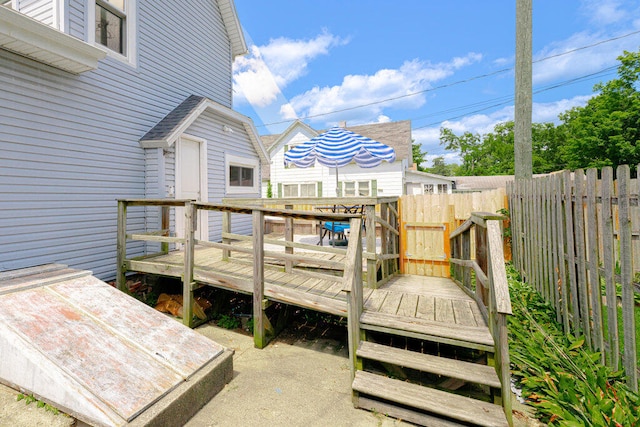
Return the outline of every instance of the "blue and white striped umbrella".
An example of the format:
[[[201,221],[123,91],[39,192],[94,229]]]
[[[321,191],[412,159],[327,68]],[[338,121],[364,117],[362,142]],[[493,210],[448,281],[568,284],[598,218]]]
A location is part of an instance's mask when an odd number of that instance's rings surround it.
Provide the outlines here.
[[[312,166],[316,161],[322,165],[336,168],[347,165],[353,161],[362,168],[372,168],[380,165],[383,160],[391,163],[395,161],[395,150],[391,147],[340,127],[335,127],[315,137],[308,141],[298,145],[286,152],[284,157],[285,165],[294,165],[304,168]]]

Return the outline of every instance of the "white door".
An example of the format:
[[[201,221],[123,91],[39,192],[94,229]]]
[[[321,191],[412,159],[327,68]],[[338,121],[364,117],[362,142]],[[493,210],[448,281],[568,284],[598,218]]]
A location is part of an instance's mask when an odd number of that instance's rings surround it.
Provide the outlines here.
[[[193,137],[182,135],[176,143],[176,199],[190,199],[200,201],[207,201],[207,189],[206,185],[207,179],[206,156],[206,141]],[[208,235],[207,211],[199,211],[198,216],[197,229],[195,235],[197,239],[206,239]],[[184,237],[184,208],[176,208],[176,233],[178,237]]]

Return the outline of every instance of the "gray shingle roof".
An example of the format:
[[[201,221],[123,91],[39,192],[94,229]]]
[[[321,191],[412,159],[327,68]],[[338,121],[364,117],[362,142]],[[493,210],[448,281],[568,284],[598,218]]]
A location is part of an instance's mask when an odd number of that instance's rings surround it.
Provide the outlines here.
[[[162,119],[141,138],[140,141],[161,140],[166,138],[176,129],[180,126],[185,119],[189,117],[191,113],[199,107],[199,105],[207,99],[201,96],[191,95],[184,101]]]

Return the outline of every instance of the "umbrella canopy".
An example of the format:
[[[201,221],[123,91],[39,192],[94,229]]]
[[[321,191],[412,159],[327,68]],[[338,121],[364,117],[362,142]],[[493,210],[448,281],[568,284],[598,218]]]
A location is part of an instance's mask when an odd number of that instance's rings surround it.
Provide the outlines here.
[[[285,153],[285,165],[294,165],[304,168],[312,166],[316,161],[322,165],[336,168],[347,165],[353,161],[359,166],[365,168],[377,167],[383,160],[392,163],[395,159],[395,150],[391,147],[340,127],[334,127],[329,130],[305,142],[294,147]]]

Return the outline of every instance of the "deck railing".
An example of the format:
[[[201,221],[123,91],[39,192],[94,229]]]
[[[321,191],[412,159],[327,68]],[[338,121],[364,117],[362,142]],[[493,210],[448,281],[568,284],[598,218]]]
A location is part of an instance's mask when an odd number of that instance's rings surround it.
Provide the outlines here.
[[[364,279],[368,287],[378,288],[399,272],[400,248],[400,240],[398,202],[398,197],[342,197],[340,198],[289,198],[245,199],[223,199],[223,203],[228,204],[247,206],[277,207],[278,212],[293,210],[299,212],[318,213],[317,208],[329,206],[362,206],[365,236],[364,256],[366,260],[366,275]],[[293,232],[292,220],[287,220],[285,224],[285,237],[288,241]],[[380,236],[380,243],[379,248],[375,239]]]
[[[376,253],[363,252],[361,239],[362,215],[329,213],[283,209],[271,209],[259,206],[203,203],[184,200],[148,199],[118,200],[117,269],[117,287],[125,291],[126,283],[126,271],[135,270],[135,263],[159,254],[154,254],[133,258],[127,258],[126,243],[132,240],[161,243],[161,254],[168,253],[170,244],[183,245],[184,255],[184,264],[180,272],[183,282],[183,323],[192,327],[193,299],[193,292],[198,286],[194,280],[194,257],[196,245],[203,247],[214,247],[222,250],[222,260],[230,260],[235,252],[252,255],[251,260],[234,258],[234,262],[253,263],[254,335],[255,345],[260,348],[266,345],[265,328],[263,312],[267,303],[264,297],[264,266],[284,265],[285,272],[289,272],[299,264],[311,264],[334,271],[338,276],[343,273],[344,280],[350,280],[362,287],[362,258],[376,260]],[[289,227],[284,240],[264,238],[264,215],[284,218],[285,222],[292,224],[295,219],[323,221],[351,221],[351,233],[347,248],[320,246],[294,242],[293,227]],[[185,221],[184,237],[171,236],[168,227],[168,219],[163,222],[162,229],[141,233],[127,233],[127,209],[132,206],[159,207],[163,218],[168,218],[168,209],[172,207],[184,207]],[[221,242],[213,242],[196,238],[198,211],[217,211],[223,213],[223,230]],[[231,214],[243,214],[252,215],[252,236],[231,233]],[[345,257],[344,262],[323,259],[305,252],[294,253],[294,248],[309,251],[341,255]],[[297,273],[315,277],[336,279],[336,276],[316,271],[296,269]],[[281,251],[265,249],[265,244],[283,246],[285,251]],[[249,241],[253,243],[249,246],[237,245],[236,241]],[[156,273],[162,275],[163,271],[159,269]]]
[[[504,217],[488,213],[472,213],[471,217],[450,234],[452,254],[450,261],[452,265],[452,278],[472,297],[476,300],[488,324],[495,343],[495,367],[502,385],[502,404],[507,418],[511,420],[510,367],[508,344],[507,317],[512,313],[504,259],[503,240],[501,226]],[[475,236],[475,254],[471,253],[472,231]],[[474,272],[475,281],[471,279]]]

